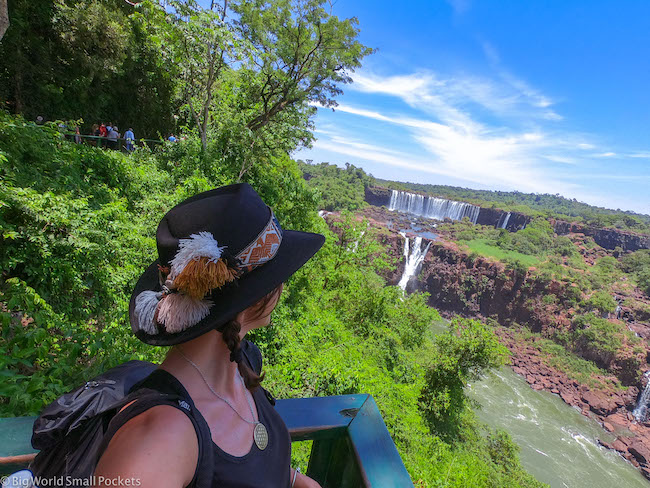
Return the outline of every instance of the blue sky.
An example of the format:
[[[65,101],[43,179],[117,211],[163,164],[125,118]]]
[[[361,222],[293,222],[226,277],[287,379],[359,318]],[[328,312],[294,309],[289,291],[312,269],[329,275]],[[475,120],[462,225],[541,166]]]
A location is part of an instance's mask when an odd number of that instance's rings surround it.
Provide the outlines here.
[[[354,83],[345,86],[337,110],[319,108],[315,122],[317,139],[312,149],[299,151],[294,157],[340,164],[349,162],[380,178],[487,189],[559,194],[588,203],[650,214],[650,1],[543,0],[436,0],[401,2],[337,0],[333,12],[340,17],[358,17],[362,43],[378,49],[353,75]]]

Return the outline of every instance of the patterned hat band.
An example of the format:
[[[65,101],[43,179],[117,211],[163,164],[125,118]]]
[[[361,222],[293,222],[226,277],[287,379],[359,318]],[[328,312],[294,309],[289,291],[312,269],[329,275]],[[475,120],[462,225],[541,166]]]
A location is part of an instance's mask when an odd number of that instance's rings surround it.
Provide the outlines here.
[[[159,334],[161,328],[170,333],[176,333],[187,329],[207,316],[213,304],[206,296],[214,290],[238,279],[274,258],[278,251],[282,242],[283,230],[269,206],[270,217],[267,224],[253,241],[233,258],[224,255],[225,246],[220,246],[210,232],[200,232],[185,239],[180,239],[178,251],[168,267],[159,266],[159,276],[162,292],[148,290],[141,293],[136,297],[135,316],[138,328],[151,335]]]
[[[279,223],[272,210],[269,208],[271,215],[268,223],[258,236],[239,253],[234,257],[239,263],[236,267],[241,270],[240,276],[247,273],[269,261],[276,255],[281,244],[283,232]]]

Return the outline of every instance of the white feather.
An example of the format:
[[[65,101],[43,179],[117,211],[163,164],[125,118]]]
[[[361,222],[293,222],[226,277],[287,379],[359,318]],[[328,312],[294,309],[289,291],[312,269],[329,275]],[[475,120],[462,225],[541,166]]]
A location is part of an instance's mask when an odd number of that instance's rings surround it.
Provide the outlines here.
[[[158,333],[154,320],[155,312],[162,296],[162,292],[156,292],[147,290],[142,292],[136,297],[134,313],[138,329],[143,330],[146,334],[154,335]]]
[[[208,315],[212,302],[208,300],[200,300],[178,293],[169,295],[163,300],[158,311],[158,321],[165,326],[166,331],[170,333],[178,333],[196,324]]]
[[[191,260],[197,260],[204,257],[215,263],[221,257],[222,253],[226,246],[220,247],[211,233],[203,231],[198,234],[192,234],[189,239],[179,239],[179,249],[175,256],[171,262],[170,279],[172,280],[180,274]]]

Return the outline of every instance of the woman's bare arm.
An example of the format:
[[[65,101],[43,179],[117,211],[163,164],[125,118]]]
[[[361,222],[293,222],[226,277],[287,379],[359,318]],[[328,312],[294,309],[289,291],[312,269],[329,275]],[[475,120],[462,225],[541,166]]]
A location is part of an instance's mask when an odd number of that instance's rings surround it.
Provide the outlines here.
[[[132,480],[128,485],[140,488],[183,488],[192,481],[198,462],[198,440],[191,420],[183,413],[171,406],[161,405],[152,408],[130,420],[116,432],[102,456],[95,470],[94,487],[123,486],[118,484],[113,480]]]

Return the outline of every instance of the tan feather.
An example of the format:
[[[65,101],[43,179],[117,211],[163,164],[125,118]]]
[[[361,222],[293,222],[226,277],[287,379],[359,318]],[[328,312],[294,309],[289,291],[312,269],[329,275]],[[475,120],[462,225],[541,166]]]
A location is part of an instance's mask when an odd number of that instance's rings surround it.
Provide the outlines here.
[[[214,261],[206,257],[202,257],[199,259],[190,261],[174,280],[174,287],[178,290],[187,295],[197,299],[201,299],[213,289],[220,288],[229,282],[232,282],[237,276],[236,270],[229,268],[225,262],[221,259]]]

